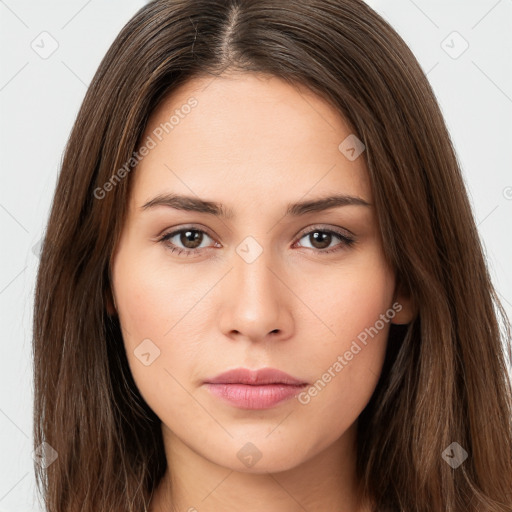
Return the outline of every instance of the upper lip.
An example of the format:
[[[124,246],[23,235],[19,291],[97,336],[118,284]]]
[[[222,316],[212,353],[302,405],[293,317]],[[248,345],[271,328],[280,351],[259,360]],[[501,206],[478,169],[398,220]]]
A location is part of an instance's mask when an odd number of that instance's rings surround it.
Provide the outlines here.
[[[308,384],[306,382],[293,377],[285,372],[272,368],[264,368],[256,370],[251,370],[247,368],[237,368],[220,374],[213,378],[206,380],[205,383],[220,384],[243,384],[256,385],[275,384],[298,385]]]

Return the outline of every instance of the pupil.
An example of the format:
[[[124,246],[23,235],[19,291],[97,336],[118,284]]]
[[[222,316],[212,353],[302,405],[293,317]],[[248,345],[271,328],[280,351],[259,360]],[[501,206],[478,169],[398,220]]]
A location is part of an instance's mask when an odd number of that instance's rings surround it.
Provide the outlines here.
[[[185,231],[181,233],[181,242],[184,246],[188,248],[193,249],[197,247],[201,244],[201,240],[202,236],[198,231],[192,230],[188,230],[190,231]]]
[[[192,249],[197,248],[201,244],[202,234],[198,231],[192,230],[182,232],[181,237],[181,243],[186,247]],[[313,246],[320,249],[329,247],[331,241],[332,235],[328,233],[318,232],[314,232],[310,234],[310,238],[312,237],[313,242],[312,243]]]
[[[328,233],[318,232],[314,232],[310,234],[313,236],[313,240],[312,245],[316,248],[322,249],[323,248],[327,248],[330,244],[332,235]],[[317,245],[319,244],[320,246]]]

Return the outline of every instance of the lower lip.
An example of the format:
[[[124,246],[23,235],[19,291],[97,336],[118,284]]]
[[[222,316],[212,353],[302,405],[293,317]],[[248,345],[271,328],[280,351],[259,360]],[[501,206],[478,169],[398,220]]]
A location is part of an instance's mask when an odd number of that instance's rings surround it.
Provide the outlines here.
[[[218,384],[206,383],[207,389],[213,394],[240,408],[249,409],[265,409],[270,408],[297,395],[306,385],[269,384],[265,385],[225,384]]]

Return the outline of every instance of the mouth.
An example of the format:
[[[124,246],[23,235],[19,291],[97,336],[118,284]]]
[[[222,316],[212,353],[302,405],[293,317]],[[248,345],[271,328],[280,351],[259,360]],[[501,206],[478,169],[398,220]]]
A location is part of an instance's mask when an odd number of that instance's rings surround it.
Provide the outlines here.
[[[297,395],[308,383],[279,370],[271,368],[265,368],[255,371],[244,368],[237,368],[208,379],[204,383],[205,387],[215,396],[239,408],[248,409],[266,409],[271,408]]]

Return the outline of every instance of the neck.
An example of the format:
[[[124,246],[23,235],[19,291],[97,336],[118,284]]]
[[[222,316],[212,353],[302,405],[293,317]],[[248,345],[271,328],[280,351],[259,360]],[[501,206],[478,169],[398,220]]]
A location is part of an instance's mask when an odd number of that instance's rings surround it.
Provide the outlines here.
[[[168,468],[157,489],[151,504],[150,512],[237,512],[242,509],[246,512],[303,512],[307,510],[342,510],[346,512],[368,512],[369,506],[361,503],[355,471],[356,457],[356,422],[340,438],[324,450],[305,460],[300,465],[284,471],[272,472],[264,470],[242,472],[218,465],[202,456],[181,442],[175,435],[162,425]]]

